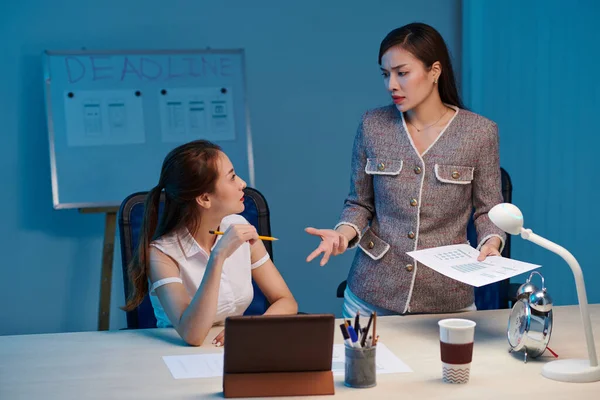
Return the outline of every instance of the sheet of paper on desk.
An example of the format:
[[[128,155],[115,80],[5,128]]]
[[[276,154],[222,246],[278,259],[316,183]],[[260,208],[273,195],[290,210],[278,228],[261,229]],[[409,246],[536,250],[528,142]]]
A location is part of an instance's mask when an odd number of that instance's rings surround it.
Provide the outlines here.
[[[378,341],[376,353],[376,373],[379,374],[413,372],[412,369],[401,360],[382,343]],[[335,376],[343,376],[345,373],[345,344],[334,344],[332,370]]]
[[[197,354],[191,355],[169,356],[162,356],[174,379],[203,378],[218,377],[223,375],[224,354],[221,352],[219,353]]]
[[[509,278],[540,267],[542,266],[501,257],[494,256],[488,257],[482,262],[477,261],[480,252],[467,244],[459,244],[409,252],[406,253],[419,262],[436,271],[451,278],[476,287],[480,287]]]
[[[220,353],[213,353],[175,356],[163,356],[163,359],[174,379],[204,378],[219,377],[223,376],[223,369],[224,355],[221,351]],[[412,372],[412,370],[389,350],[382,342],[377,343],[377,353],[376,357],[377,369],[377,374],[395,373],[402,372]],[[345,371],[345,352],[343,344],[336,344],[333,351],[332,368],[334,375],[344,375]]]

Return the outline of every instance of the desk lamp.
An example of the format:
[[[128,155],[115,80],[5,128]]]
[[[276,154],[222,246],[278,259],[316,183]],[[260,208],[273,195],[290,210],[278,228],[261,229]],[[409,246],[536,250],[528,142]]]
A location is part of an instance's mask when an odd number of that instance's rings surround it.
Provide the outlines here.
[[[588,304],[583,274],[579,264],[572,254],[564,248],[532,232],[532,230],[523,228],[524,221],[522,213],[515,205],[508,203],[503,203],[495,206],[488,213],[490,219],[497,227],[510,234],[517,235],[561,256],[571,268],[575,279],[578,299],[588,351],[588,359],[572,359],[558,360],[546,363],[542,369],[542,375],[547,378],[565,382],[591,382],[600,381],[600,374],[589,313]]]

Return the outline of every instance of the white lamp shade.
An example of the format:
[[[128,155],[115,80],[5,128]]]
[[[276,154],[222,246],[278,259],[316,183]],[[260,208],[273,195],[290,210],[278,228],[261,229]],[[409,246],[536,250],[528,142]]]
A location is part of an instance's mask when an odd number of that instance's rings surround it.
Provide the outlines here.
[[[523,216],[519,208],[512,204],[508,203],[502,203],[495,206],[489,211],[488,215],[491,221],[498,227],[504,231],[511,234],[516,235],[520,234],[523,227]]]

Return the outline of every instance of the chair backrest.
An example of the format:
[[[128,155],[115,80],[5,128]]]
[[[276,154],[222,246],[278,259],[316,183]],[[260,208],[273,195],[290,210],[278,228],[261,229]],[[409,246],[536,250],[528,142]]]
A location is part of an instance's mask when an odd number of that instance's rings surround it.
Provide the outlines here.
[[[508,308],[510,291],[510,280],[508,279],[499,282],[481,287],[475,289],[475,302],[478,310],[482,310],[501,309]],[[501,167],[502,194],[504,203],[512,203],[512,183],[509,174]],[[477,246],[477,236],[472,218],[467,229],[467,236],[473,248]],[[511,236],[507,235],[505,245],[501,256],[508,258],[510,257],[511,240]]]
[[[147,192],[138,192],[127,197],[122,203],[120,207],[118,220],[119,226],[125,299],[127,299],[131,288],[127,273],[127,267],[131,261],[134,253],[137,249],[144,212],[144,205]],[[271,234],[269,209],[265,198],[260,192],[252,188],[245,188],[244,193],[244,201],[245,209],[240,215],[244,216],[257,230],[259,235],[270,236]],[[127,313],[127,328],[134,329],[156,328],[156,320],[148,294],[135,310]],[[246,311],[244,315],[260,315],[268,308],[269,302],[253,280],[254,297],[252,302]],[[264,244],[272,260],[273,258],[272,242],[265,241]],[[160,202],[159,215],[163,213],[164,202],[164,193],[162,193]]]

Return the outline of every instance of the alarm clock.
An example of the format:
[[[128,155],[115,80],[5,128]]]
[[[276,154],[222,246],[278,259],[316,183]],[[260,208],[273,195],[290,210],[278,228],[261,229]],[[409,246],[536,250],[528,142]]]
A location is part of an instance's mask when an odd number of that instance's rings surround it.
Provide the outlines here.
[[[533,271],[529,276],[525,283],[521,285],[517,291],[517,300],[513,306],[509,317],[507,334],[510,347],[508,352],[524,352],[524,361],[526,364],[528,357],[535,358],[543,354],[547,347],[550,339],[553,323],[552,300],[547,291],[545,285],[544,278],[538,271]],[[531,281],[535,274],[540,276],[542,283],[542,288],[538,289]]]

